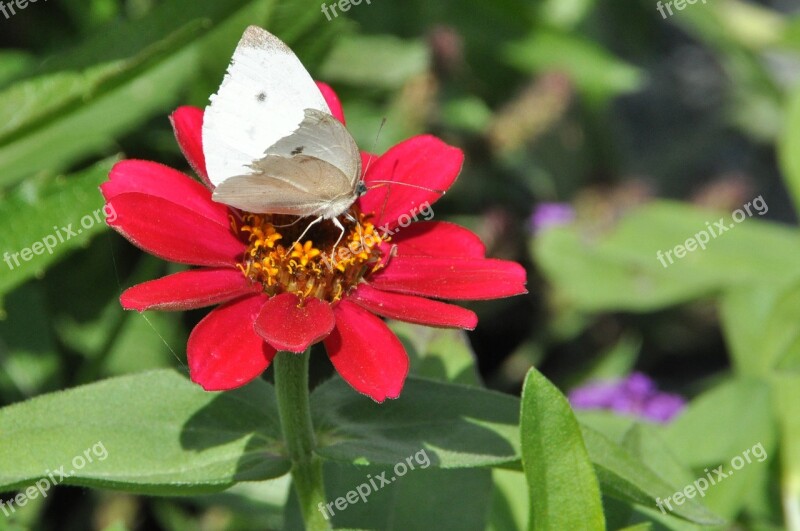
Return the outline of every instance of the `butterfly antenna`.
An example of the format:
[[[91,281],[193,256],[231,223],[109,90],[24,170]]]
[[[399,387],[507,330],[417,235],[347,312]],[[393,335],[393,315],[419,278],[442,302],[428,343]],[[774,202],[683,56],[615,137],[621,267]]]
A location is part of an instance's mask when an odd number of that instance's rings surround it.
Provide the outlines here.
[[[406,186],[419,189],[428,191],[442,195],[446,194],[446,190],[441,190],[425,187],[424,186],[407,183],[394,181],[388,181],[374,180],[370,183],[379,183],[378,186],[373,186],[367,189],[371,190],[383,186],[389,185]]]
[[[374,158],[376,158],[373,154],[375,150],[380,136],[383,128],[387,120],[384,116],[381,123],[370,151],[370,156],[365,169],[364,169],[363,173],[364,177],[367,173],[372,162]]]

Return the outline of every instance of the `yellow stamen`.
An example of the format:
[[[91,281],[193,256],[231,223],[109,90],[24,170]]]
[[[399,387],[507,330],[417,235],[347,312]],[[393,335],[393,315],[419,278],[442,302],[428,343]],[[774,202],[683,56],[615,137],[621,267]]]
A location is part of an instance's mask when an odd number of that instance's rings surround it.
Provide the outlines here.
[[[339,241],[340,232],[331,221],[323,221],[307,232],[308,240],[296,241],[307,226],[292,216],[244,213],[238,227],[235,218],[231,218],[232,224],[248,245],[241,264],[237,266],[248,279],[262,285],[265,293],[272,295],[288,292],[295,293],[302,300],[313,297],[330,302],[338,301],[359,283],[364,275],[382,267],[382,253],[379,246],[389,239],[382,237],[365,215],[354,210],[350,214],[355,221],[341,220],[346,232]],[[295,242],[287,248],[283,242]]]

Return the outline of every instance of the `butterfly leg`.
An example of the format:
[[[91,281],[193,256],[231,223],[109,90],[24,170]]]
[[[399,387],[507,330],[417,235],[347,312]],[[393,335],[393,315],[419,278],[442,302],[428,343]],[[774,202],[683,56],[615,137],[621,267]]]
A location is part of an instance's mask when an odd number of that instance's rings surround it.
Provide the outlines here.
[[[333,247],[331,252],[331,256],[334,264],[336,259],[335,253],[337,247],[341,241],[345,233],[345,229],[336,216],[332,220],[333,224],[340,230],[340,234]]]
[[[296,240],[292,245],[293,248],[295,244],[300,243],[303,238],[312,226],[313,226],[323,220],[323,216],[319,216],[309,224],[303,232]]]

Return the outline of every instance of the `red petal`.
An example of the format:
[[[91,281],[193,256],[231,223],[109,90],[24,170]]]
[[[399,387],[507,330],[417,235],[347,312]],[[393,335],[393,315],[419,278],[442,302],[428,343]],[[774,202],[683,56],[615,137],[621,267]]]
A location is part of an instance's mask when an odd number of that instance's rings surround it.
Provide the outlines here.
[[[101,185],[101,191],[107,201],[122,194],[134,192],[155,196],[185,207],[225,227],[230,227],[229,212],[226,206],[212,201],[210,191],[190,177],[169,167],[154,162],[137,160],[124,160],[114,166],[109,175],[109,180]]]
[[[332,363],[343,379],[357,391],[370,397],[377,402],[382,402],[387,398],[396,398],[400,395],[409,367],[409,360],[401,342],[391,331],[382,320],[356,305],[347,301],[341,301],[334,309],[336,320],[336,327],[325,341],[325,346]]]
[[[397,256],[423,256],[481,258],[485,257],[485,247],[477,235],[458,225],[446,222],[416,222],[405,228],[399,226],[389,245],[397,245]]]
[[[334,315],[329,303],[313,298],[306,299],[305,304],[301,307],[299,298],[290,292],[271,297],[263,307],[255,323],[255,328],[258,334],[268,343],[278,350],[299,353],[304,351],[311,345],[323,339],[333,330],[335,323]]]
[[[342,106],[337,94],[335,92],[328,84],[317,81],[316,83],[326,102],[327,103],[332,115],[344,124],[346,124]]]
[[[209,188],[214,188],[208,179],[202,143],[202,130],[204,111],[200,108],[188,106],[181,106],[170,117],[176,139],[185,157],[193,169]]]
[[[384,290],[436,298],[463,300],[477,300],[499,298],[526,293],[526,272],[520,265],[514,262],[492,259],[468,259],[429,257],[405,257],[399,256],[391,259],[386,268],[371,276],[369,282],[373,287]]]
[[[191,379],[209,391],[229,390],[242,386],[257,377],[268,367],[277,352],[262,340],[254,330],[253,325],[255,318],[266,300],[266,296],[256,295],[221,306],[210,313],[194,328],[188,340],[187,351]]]
[[[217,267],[222,266],[234,266],[245,249],[245,245],[235,237],[229,227],[224,227],[193,210],[176,204],[159,197],[137,193],[124,193],[111,199],[108,204],[115,215],[107,218],[108,224],[140,248],[163,259],[186,264]]]
[[[393,147],[376,161],[371,166],[365,180],[368,187],[378,186],[359,199],[362,212],[377,214],[374,223],[379,226],[387,224],[389,228],[396,226],[400,217],[419,212],[420,205],[432,206],[442,195],[434,190],[447,191],[460,173],[464,158],[461,150],[448,145],[433,136],[426,135],[412,138]],[[390,181],[424,187],[430,190],[399,185],[385,185],[374,181]]]
[[[410,295],[386,292],[375,289],[366,284],[362,284],[347,298],[360,306],[371,312],[385,317],[427,326],[460,328],[472,330],[477,326],[477,317],[474,312],[457,306]]]
[[[150,310],[171,310],[184,311],[224,303],[249,293],[259,292],[260,287],[248,281],[242,273],[235,269],[200,269],[182,272],[134,286],[123,293],[120,300],[125,309],[141,311]]]

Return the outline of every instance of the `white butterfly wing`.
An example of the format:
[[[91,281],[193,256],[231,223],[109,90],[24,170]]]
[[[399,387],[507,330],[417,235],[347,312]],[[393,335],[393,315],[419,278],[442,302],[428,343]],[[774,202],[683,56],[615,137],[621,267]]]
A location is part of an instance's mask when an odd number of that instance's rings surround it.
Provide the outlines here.
[[[207,170],[211,182],[218,186],[228,178],[251,173],[251,163],[264,157],[266,149],[294,132],[305,118],[304,109],[313,109],[330,115],[330,110],[315,83],[294,53],[278,38],[259,27],[251,26],[245,32],[234,53],[231,64],[218,92],[213,96],[205,112],[202,134]]]
[[[267,156],[293,157],[301,155],[322,160],[337,168],[348,178],[350,191],[354,191],[361,176],[361,156],[356,142],[341,122],[330,114],[314,109],[304,109],[305,118],[296,130],[270,147],[266,152]],[[342,190],[343,194],[349,190]]]
[[[334,217],[347,209],[355,200],[355,193],[351,188],[348,177],[336,167],[321,159],[303,155],[297,155],[290,158],[274,155],[269,155],[254,164],[249,174],[235,177],[226,180],[215,189],[213,194],[214,200],[248,212],[261,213],[287,214],[301,216],[322,216],[327,218]]]

